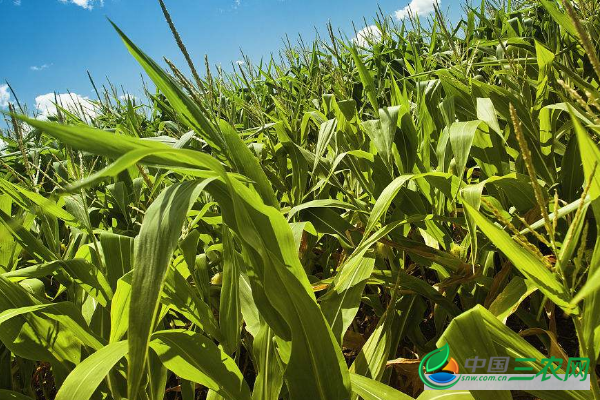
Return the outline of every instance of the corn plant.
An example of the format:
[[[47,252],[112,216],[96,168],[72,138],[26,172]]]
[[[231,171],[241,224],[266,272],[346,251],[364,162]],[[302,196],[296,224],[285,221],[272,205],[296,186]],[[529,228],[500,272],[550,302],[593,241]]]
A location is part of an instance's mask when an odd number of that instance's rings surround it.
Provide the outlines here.
[[[438,7],[433,17],[397,23],[382,15],[374,21],[378,33],[359,43],[336,33],[332,26],[312,43],[286,43],[280,54],[254,65],[248,58],[228,72],[210,66],[199,72],[162,0],[158,1],[191,72],[190,78],[168,59],[165,68],[147,56],[117,25],[114,29],[155,86],[145,88],[145,100],[123,95],[113,86],[97,88],[93,111],[60,106],[47,121],[30,115],[19,103],[8,111],[0,181],[0,399],[198,399],[263,400],[434,399],[445,396],[462,400],[513,399],[514,392],[424,392],[415,368],[422,356],[447,343],[459,364],[469,357],[589,357],[592,391],[534,391],[524,396],[542,399],[600,399],[596,368],[600,345],[600,244],[600,177],[599,173],[600,80],[598,3],[548,0],[465,5],[463,18],[453,25]],[[540,361],[530,361],[534,373],[543,369]]]

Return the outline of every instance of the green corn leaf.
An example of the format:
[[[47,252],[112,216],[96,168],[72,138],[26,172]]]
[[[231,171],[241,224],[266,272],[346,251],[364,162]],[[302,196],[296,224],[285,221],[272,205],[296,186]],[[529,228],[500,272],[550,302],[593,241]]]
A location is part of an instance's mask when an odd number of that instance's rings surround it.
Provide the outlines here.
[[[213,312],[207,303],[200,299],[193,287],[191,287],[179,271],[175,268],[171,268],[167,274],[163,290],[162,303],[178,311],[205,332],[220,342],[224,342],[224,337],[222,334]]]
[[[569,141],[566,148],[561,165],[561,176],[560,174],[561,185],[564,194],[561,197],[570,202],[579,198],[577,194],[581,189],[585,180],[579,148],[577,135],[573,135]]]
[[[559,26],[567,32],[574,37],[578,37],[577,31],[574,25],[565,12],[558,9],[555,2],[548,0],[540,0],[541,5],[545,8]]]
[[[565,271],[575,252],[580,240],[581,234],[586,220],[584,217],[589,209],[589,203],[584,203],[581,208],[581,218],[577,221],[569,226],[566,235],[567,240],[564,241],[558,256],[558,262],[560,267]]]
[[[223,226],[223,277],[221,291],[219,313],[219,323],[223,337],[222,344],[227,353],[231,355],[238,349],[240,342],[240,337],[242,324],[240,298],[240,276],[241,272],[240,261],[240,257],[235,250],[233,238],[228,227]]]
[[[592,202],[600,196],[600,150],[595,142],[591,139],[579,120],[572,112],[571,114],[571,120],[574,126],[576,135],[577,137],[586,181],[587,183],[591,177],[591,182],[589,182],[590,188],[588,193]],[[594,172],[596,165],[597,167]]]
[[[479,210],[481,202],[481,196],[485,185],[485,181],[476,185],[470,185],[464,188],[461,192],[463,199],[476,209]],[[478,240],[475,222],[469,213],[465,213],[465,217],[471,241],[471,260],[474,265],[476,263],[478,252]]]
[[[77,286],[81,287],[84,291],[97,300],[99,304],[106,308],[113,295],[111,287],[103,273],[94,265],[83,259],[73,259],[71,260],[53,262],[59,265],[74,282]]]
[[[587,274],[587,281],[576,294],[572,302],[572,306],[585,299],[583,321],[583,335],[585,344],[588,349],[588,356],[592,358],[596,357],[600,351],[600,325],[595,317],[600,311],[600,295],[599,286],[600,269],[597,264],[600,259],[600,242],[597,238]],[[569,107],[571,118],[577,137],[586,182],[589,187],[589,193],[590,201],[596,221],[596,228],[598,230],[600,213],[600,175],[599,171],[600,163],[600,150],[597,145],[590,137],[576,116],[571,107]],[[574,226],[571,228],[580,230],[581,226]],[[567,247],[566,252],[572,251]],[[568,234],[573,233],[570,228]]]
[[[153,154],[163,154],[172,152],[172,149],[168,148],[163,149],[149,148],[143,148],[128,152],[103,169],[71,185],[66,189],[70,192],[76,192],[84,188],[93,186],[98,183],[108,178],[115,177],[123,171],[138,163],[145,158]]]
[[[51,361],[66,367],[66,363],[78,364],[81,354],[80,342],[68,327],[29,312],[41,306],[41,302],[33,297],[22,287],[0,276],[0,313],[5,313],[6,320],[0,330],[0,341],[15,355],[31,360]],[[15,318],[8,318],[11,313],[16,313]],[[14,311],[25,308],[24,312]]]
[[[375,227],[375,226],[385,214],[400,190],[407,182],[415,177],[415,175],[402,175],[389,184],[380,195],[373,208],[364,232],[365,238]]]
[[[182,379],[180,382],[182,400],[195,400],[195,383],[193,382]],[[217,398],[223,398],[221,397],[217,395]]]
[[[323,123],[320,127],[315,150],[315,158],[313,166],[313,174],[314,174],[318,166],[321,159],[325,153],[330,142],[336,133],[337,121],[336,119],[332,119]]]
[[[173,107],[186,123],[198,133],[213,147],[218,151],[221,150],[239,172],[249,177],[255,181],[258,190],[263,197],[264,201],[273,206],[278,206],[274,193],[262,168],[254,156],[235,131],[228,123],[221,121],[216,125],[207,118],[200,106],[190,99],[166,72],[144,53],[113,23],[114,27],[130,52],[143,68],[152,80],[168,99]]]
[[[355,251],[341,267],[341,271],[335,276],[332,287],[321,300],[321,307],[324,314],[331,326],[333,332],[341,343],[344,334],[354,319],[357,312],[367,279],[370,278],[375,264],[375,260],[374,255],[368,255],[367,252],[372,246],[395,229],[409,222],[416,222],[419,218],[408,221],[398,221],[382,228],[360,244]]]
[[[148,150],[150,154],[143,159],[143,163],[150,163],[166,165],[175,168],[202,170],[200,172],[214,171],[220,173],[224,173],[224,169],[222,164],[209,155],[204,153],[185,149],[175,149],[165,144],[116,134],[85,126],[72,126],[42,121],[21,116],[16,117],[34,127],[42,130],[49,135],[77,149],[91,153],[105,156],[114,159],[118,159],[131,151],[147,149],[154,149],[155,151]],[[206,174],[201,177],[207,178]]]
[[[464,122],[455,122],[450,127],[450,142],[456,161],[456,168],[458,176],[462,178],[468,160],[475,135],[482,122],[478,120],[474,121]]]
[[[9,228],[2,224],[0,224],[0,272],[9,272],[12,268],[15,254],[17,249],[17,245],[14,238],[11,234]],[[3,194],[0,197],[0,210],[6,215],[10,215],[11,213],[13,201],[9,195]]]
[[[127,333],[129,326],[129,316],[131,300],[131,285],[133,272],[129,272],[117,281],[116,289],[112,301],[110,319],[111,323],[110,336],[110,343],[118,342],[124,338]]]
[[[27,202],[33,203],[38,206],[41,211],[47,214],[52,215],[64,221],[72,224],[76,222],[75,218],[53,201],[39,194],[28,190],[3,179],[0,179],[0,190],[13,199],[14,203],[24,208],[29,209]]]
[[[265,173],[258,160],[252,153],[248,147],[241,139],[239,135],[231,125],[220,119],[219,126],[228,149],[228,157],[237,172],[250,178],[253,182],[257,191],[261,196],[264,203],[279,209],[279,202],[276,197],[272,187]]]
[[[507,327],[488,311],[479,305],[453,319],[453,320],[437,343],[438,347],[448,344],[451,356],[456,359],[459,365],[464,365],[467,358],[477,357],[486,359],[505,356],[510,357],[508,370],[513,372],[515,367],[527,366],[532,368],[532,373],[536,373],[542,369],[541,359],[546,357],[524,339]],[[530,391],[529,393],[543,400],[575,399],[579,400],[592,399],[591,392],[573,391]],[[511,399],[510,395],[502,391],[487,392],[488,397],[495,396],[494,398]],[[537,361],[516,362],[515,358],[532,358]],[[473,392],[475,398],[486,395],[486,393]]]
[[[150,400],[164,400],[167,382],[169,377],[169,372],[155,352],[149,352],[148,381],[148,392],[150,396]],[[189,385],[194,389],[196,385]]]
[[[419,174],[410,174],[402,175],[394,179],[381,193],[377,199],[373,207],[365,228],[364,237],[366,238],[373,230],[375,226],[386,213],[399,192],[409,181],[414,180],[423,179],[429,181],[445,193],[451,197],[455,196],[458,189],[458,183],[455,178],[451,174],[439,172],[431,172]],[[448,190],[443,186],[446,186]]]
[[[403,400],[413,400],[413,398],[389,386],[375,380],[352,373],[350,376],[351,378],[353,392],[359,395],[365,400],[390,400],[394,399]]]
[[[278,359],[278,355],[272,330],[263,322],[253,343],[253,351],[257,365],[258,371],[252,394],[252,400],[278,400],[283,384],[284,371]]]
[[[194,129],[213,147],[217,149],[225,149],[226,145],[215,127],[205,116],[199,105],[193,102],[174,81],[174,80],[165,73],[160,66],[144,53],[111,21],[111,23],[123,41],[129,51],[140,64],[148,75],[161,91],[169,100],[175,110],[183,117],[185,122]]]
[[[473,219],[478,227],[489,239],[498,248],[510,259],[513,264],[525,277],[533,282],[540,290],[543,293],[557,305],[568,312],[576,314],[580,311],[577,308],[570,305],[570,296],[552,273],[548,270],[544,264],[531,253],[515,242],[508,234],[485,218],[482,214],[468,203],[463,201],[464,207]]]
[[[497,114],[492,101],[488,98],[477,98],[477,118],[481,121],[485,122],[492,130],[504,139],[502,136],[503,133],[499,125]]]
[[[33,400],[31,397],[23,395],[23,394],[16,392],[8,390],[0,389],[0,399],[5,400]]]
[[[392,149],[395,139],[398,122],[400,107],[396,106],[396,107],[381,108],[379,111],[380,120],[369,121],[363,122],[363,127],[373,142],[379,154],[390,171],[393,174],[392,161],[393,156]]]
[[[253,267],[252,274],[249,274],[255,300],[260,312],[278,336],[293,343],[290,359],[286,371],[286,378],[292,399],[309,397],[317,399],[343,399],[349,397],[349,385],[348,372],[335,339],[317,304],[311,287],[298,259],[291,229],[289,225],[278,211],[260,204],[260,199],[246,188],[233,182],[236,194],[234,198],[235,220],[226,221],[231,228],[237,225],[237,235],[242,241],[244,248],[250,259],[249,265]],[[287,327],[278,325],[278,318],[283,318]],[[313,337],[320,337],[320,341],[313,341]]]
[[[127,354],[128,345],[125,340],[120,342],[112,343],[100,349],[86,359],[71,372],[59,390],[56,396],[56,400],[70,400],[77,399],[86,400],[90,399],[100,384],[105,378],[113,367]]]
[[[130,237],[107,232],[100,234],[100,242],[104,256],[104,264],[106,267],[106,277],[113,291],[117,289],[117,281],[130,272],[133,266],[134,239]]]
[[[190,381],[199,383],[218,393],[225,398],[231,400],[251,400],[250,390],[236,364],[222,349],[216,346],[213,342],[201,335],[196,333],[172,330],[155,333],[150,344],[165,366],[179,376]]]
[[[345,332],[354,319],[357,312],[367,279],[371,276],[375,262],[375,258],[373,254],[366,255],[368,247],[366,247],[344,264],[341,271],[336,276],[332,287],[322,299],[321,306],[323,313],[330,323],[334,334],[341,344]]]
[[[301,202],[304,195],[309,176],[309,164],[312,163],[317,167],[322,164],[322,160],[318,157],[312,155],[312,157],[304,152],[308,152],[291,140],[284,124],[281,121],[274,126],[278,139],[283,147],[287,152],[292,165],[292,188],[283,188],[290,191],[293,200],[293,204],[297,204]],[[319,135],[320,139],[323,136]]]
[[[298,260],[291,229],[279,211],[265,205],[256,193],[225,173],[223,166],[211,157],[203,153],[175,148],[172,153],[154,154],[146,158],[143,162],[213,171],[224,181],[214,181],[209,189],[224,211],[224,219],[242,240],[246,252],[253,255],[251,265],[256,267],[253,286],[254,298],[262,314],[277,334],[292,340],[294,344],[286,375],[292,398],[303,398],[309,394],[315,398],[332,400],[349,398],[349,381],[347,368],[335,339],[316,302],[305,273]],[[72,127],[18,117],[76,148],[115,158],[129,151],[145,147],[164,149],[166,145],[112,134],[92,128]],[[141,381],[140,363],[145,359],[145,332],[150,332],[151,319],[148,303],[138,298],[142,312],[130,317],[130,338],[135,334],[138,340],[129,346],[137,351],[130,353],[130,365],[136,363],[128,380],[129,386],[137,388]],[[132,331],[131,319],[136,319],[136,328]],[[321,341],[313,341],[312,337],[320,337]],[[155,276],[153,283],[161,283]],[[228,190],[222,183],[230,185]],[[165,273],[157,270],[157,274]]]
[[[32,313],[38,312],[48,318],[58,322],[83,344],[89,347],[97,350],[103,347],[103,342],[91,333],[82,316],[78,309],[71,302],[62,302],[58,303],[38,304],[36,305],[10,309],[0,313],[0,325],[5,323],[16,317]]]
[[[26,278],[40,278],[45,277],[52,274],[60,268],[60,262],[49,262],[51,263],[39,264],[29,267],[22,268],[18,269],[2,274],[2,276],[13,281],[19,281]]]
[[[333,199],[317,199],[319,200],[314,200],[300,204],[292,208],[288,213],[288,220],[291,220],[294,215],[303,210],[314,208],[335,208],[345,210],[357,210],[356,206],[350,203],[345,202]]]
[[[147,357],[148,345],[158,310],[160,294],[171,257],[176,246],[188,211],[204,187],[193,181],[173,185],[164,190],[151,205],[145,215],[138,238],[136,239],[135,260],[136,267],[133,272],[129,321],[129,363],[128,392],[130,398],[136,398],[142,378]]]
[[[363,85],[363,89],[367,96],[374,110],[379,110],[377,98],[377,93],[374,82],[373,78],[361,59],[361,58],[356,49],[354,47],[350,49],[352,57],[357,67],[360,79]]]
[[[5,211],[0,210],[0,224],[14,239],[22,248],[39,262],[46,262],[53,261],[57,259],[56,255],[49,249],[37,238],[9,215],[4,212]]]
[[[505,323],[510,315],[516,312],[520,304],[528,297],[539,289],[529,280],[515,276],[504,289],[496,298],[489,307],[489,311],[496,316],[501,321]]]
[[[257,336],[264,323],[261,319],[258,309],[252,295],[252,288],[248,277],[244,272],[240,276],[239,288],[240,290],[240,307],[245,325],[245,330],[255,337]]]
[[[413,308],[415,304],[416,296],[406,296],[398,302],[390,302],[383,316],[378,323],[374,331],[360,351],[350,368],[351,373],[354,373],[379,381],[386,379],[386,368],[388,360],[394,357],[401,338],[415,325]],[[357,398],[356,393],[352,399]]]

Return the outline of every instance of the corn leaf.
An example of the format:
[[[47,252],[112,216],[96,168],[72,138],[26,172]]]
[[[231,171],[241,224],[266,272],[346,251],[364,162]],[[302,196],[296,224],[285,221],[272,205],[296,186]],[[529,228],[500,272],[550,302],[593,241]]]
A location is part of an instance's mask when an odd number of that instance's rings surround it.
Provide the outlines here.
[[[201,384],[218,393],[225,398],[231,400],[251,400],[250,390],[236,364],[224,351],[208,339],[197,333],[180,331],[162,331],[154,334],[150,345],[166,367],[184,379]]]

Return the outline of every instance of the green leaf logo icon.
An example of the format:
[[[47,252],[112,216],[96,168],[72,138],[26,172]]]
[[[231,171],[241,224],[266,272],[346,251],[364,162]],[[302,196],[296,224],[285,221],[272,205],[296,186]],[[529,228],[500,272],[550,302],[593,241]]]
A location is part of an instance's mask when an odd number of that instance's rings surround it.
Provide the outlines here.
[[[450,349],[448,343],[442,347],[432,352],[427,355],[427,359],[425,363],[425,368],[428,373],[432,372],[442,367],[446,364],[449,357],[449,353]]]
[[[447,365],[448,363],[450,352],[449,344],[444,345],[444,346],[429,353],[423,357],[419,365],[419,376],[425,385],[431,389],[444,390],[451,388],[459,381],[457,374],[458,370],[456,362],[452,359],[452,366],[449,371],[437,373],[436,371]],[[438,380],[441,375],[445,379]],[[450,380],[448,380],[448,374],[450,374]]]

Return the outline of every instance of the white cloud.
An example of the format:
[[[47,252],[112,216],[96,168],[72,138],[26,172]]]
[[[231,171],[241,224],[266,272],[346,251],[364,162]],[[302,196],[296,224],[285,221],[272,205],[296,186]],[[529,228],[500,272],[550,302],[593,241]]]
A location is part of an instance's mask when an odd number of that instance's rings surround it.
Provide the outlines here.
[[[376,25],[371,25],[366,27],[359,31],[353,41],[355,44],[361,47],[368,47],[370,42],[377,42],[381,41],[382,35],[381,31]]]
[[[409,12],[416,16],[417,15],[427,14],[434,11],[434,7],[437,2],[438,6],[441,2],[441,0],[411,0],[410,4],[402,9],[395,11],[395,15],[396,19],[401,20],[409,16]]]
[[[65,3],[72,3],[85,9],[92,10],[95,4],[98,3],[100,7],[102,7],[104,2],[104,0],[59,0],[60,2]]]
[[[13,1],[14,5],[19,6],[21,5],[21,0],[15,0]]]
[[[40,66],[32,66],[29,68],[33,71],[41,71],[50,67],[50,65],[48,64],[44,64]]]
[[[2,108],[7,107],[10,99],[10,94],[9,89],[7,84],[3,84],[5,85],[0,85],[0,108]]]
[[[83,97],[75,93],[67,93],[59,94],[49,93],[35,97],[35,107],[39,114],[37,118],[42,120],[46,120],[51,116],[55,116],[57,113],[57,108],[55,103],[61,107],[77,115],[88,122],[97,115],[97,107],[90,101],[88,97]]]
[[[127,94],[121,95],[119,97],[120,100],[125,102],[128,100],[132,101],[133,102],[139,102],[139,98],[138,97],[128,93]]]

